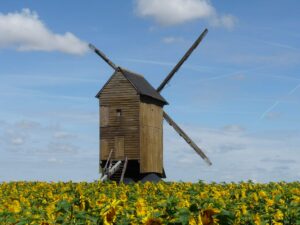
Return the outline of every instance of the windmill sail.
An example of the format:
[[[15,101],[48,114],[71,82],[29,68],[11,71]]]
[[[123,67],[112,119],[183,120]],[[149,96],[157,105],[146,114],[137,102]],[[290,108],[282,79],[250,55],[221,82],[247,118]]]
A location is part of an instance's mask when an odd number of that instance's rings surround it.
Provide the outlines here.
[[[162,91],[165,86],[188,58],[197,47],[203,39],[209,30],[205,29],[189,49],[181,59],[171,71],[156,90],[158,93]],[[166,112],[163,112],[163,116],[166,121],[171,125],[180,136],[184,138],[184,140],[202,157],[209,165],[213,164],[211,162],[201,149],[195,144],[192,140],[171,118]],[[115,70],[118,68],[106,55],[94,46],[91,44],[89,44],[89,47],[99,56],[110,66]]]
[[[92,50],[99,56],[110,66],[115,70],[117,69],[117,67],[105,54],[94,46],[95,45],[89,44],[89,48]]]
[[[205,29],[193,44],[181,59],[168,75],[157,89],[157,92],[160,92],[170,80],[182,65],[188,58],[196,48],[205,36],[209,30]],[[197,154],[198,154],[206,161],[208,165],[212,165],[211,161],[209,159],[205,154],[180,127],[176,124],[166,112],[163,112],[163,117],[186,142],[195,150]]]
[[[181,59],[171,71],[167,76],[165,79],[157,89],[157,92],[160,92],[174,75],[179,69],[182,65],[189,57],[192,53],[197,47],[205,36],[209,30],[205,29],[193,44]]]
[[[164,118],[174,129],[191,147],[203,158],[208,165],[212,165],[211,161],[209,159],[201,149],[195,144],[191,138],[189,138],[187,134],[174,122],[166,112],[163,112],[163,116]]]

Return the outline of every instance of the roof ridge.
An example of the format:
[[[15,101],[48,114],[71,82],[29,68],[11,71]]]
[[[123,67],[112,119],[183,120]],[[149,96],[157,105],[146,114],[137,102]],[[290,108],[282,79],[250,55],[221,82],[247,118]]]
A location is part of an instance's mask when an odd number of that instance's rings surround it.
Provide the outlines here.
[[[156,91],[156,89],[145,79],[143,75],[139,74],[121,67],[117,67],[114,74],[111,77],[98,93],[95,97],[99,97],[104,87],[108,84],[115,74],[119,72],[119,73],[123,75],[125,79],[127,79],[140,96],[141,95],[142,95],[150,97],[159,101],[163,103],[164,104],[168,104],[168,103],[160,93]]]
[[[141,77],[145,79],[145,77],[141,74],[137,73],[126,68],[120,67],[118,67],[121,71],[123,74],[123,71],[129,72],[130,73]]]
[[[118,67],[117,70],[119,70],[128,81],[134,88],[137,92],[139,95],[140,93],[140,92],[138,88],[128,77],[125,72],[130,72],[128,73],[134,74],[134,72],[131,72],[121,67]]]

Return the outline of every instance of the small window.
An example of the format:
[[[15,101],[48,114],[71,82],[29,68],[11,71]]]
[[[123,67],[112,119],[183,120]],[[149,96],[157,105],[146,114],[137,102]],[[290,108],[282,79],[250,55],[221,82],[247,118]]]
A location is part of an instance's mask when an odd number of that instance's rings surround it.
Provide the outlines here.
[[[117,109],[116,112],[117,117],[121,117],[122,114],[122,110],[121,109]]]

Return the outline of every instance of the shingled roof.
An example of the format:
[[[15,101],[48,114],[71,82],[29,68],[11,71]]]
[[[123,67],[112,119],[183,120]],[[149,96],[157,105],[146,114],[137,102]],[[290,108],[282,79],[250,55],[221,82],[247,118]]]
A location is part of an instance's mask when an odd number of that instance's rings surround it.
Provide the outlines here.
[[[138,94],[146,96],[157,100],[163,103],[164,104],[168,104],[168,103],[155,89],[143,76],[127,70],[123,68],[118,67],[117,71],[121,72],[127,80],[131,83],[138,93]],[[103,89],[109,81],[104,85],[104,86],[98,93],[96,96],[98,99]]]

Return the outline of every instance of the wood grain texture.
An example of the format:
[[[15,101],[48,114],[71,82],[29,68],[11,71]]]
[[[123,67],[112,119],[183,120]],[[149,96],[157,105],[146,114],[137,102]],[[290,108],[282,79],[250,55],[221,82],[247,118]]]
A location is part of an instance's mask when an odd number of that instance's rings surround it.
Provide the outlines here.
[[[124,137],[122,136],[123,137],[119,136],[116,136],[115,139],[115,156],[114,154],[115,159],[120,159],[120,160],[124,159]]]
[[[109,149],[108,140],[106,139],[101,139],[100,142],[100,147],[101,151],[100,154],[100,158],[107,158],[109,155],[110,150]]]
[[[106,106],[101,106],[100,109],[100,126],[102,127],[106,127],[108,125],[109,119],[109,108]]]
[[[120,72],[115,72],[110,80],[103,89],[99,97],[100,111],[100,115],[103,107],[107,108],[108,116],[106,126],[100,126],[100,140],[107,139],[108,151],[113,148],[115,151],[112,158],[121,159],[122,156],[127,156],[130,161],[134,159],[139,160],[140,156],[139,147],[139,106],[140,98],[134,87],[132,85]],[[118,148],[119,144],[116,145],[116,137],[123,137],[124,142],[124,146],[122,150],[117,150],[114,148]],[[101,160],[106,160],[108,154],[101,154],[100,152]],[[121,116],[118,116],[118,110],[121,110]],[[102,152],[102,146],[99,151]]]
[[[110,150],[115,149],[112,158],[116,160],[122,160],[126,157],[130,160],[138,160],[140,163],[140,173],[163,173],[163,117],[162,104],[157,104],[157,100],[140,96],[130,82],[125,78],[123,74],[119,72],[115,72],[109,81],[104,87],[99,95],[100,117],[100,160],[107,160]]]
[[[158,106],[153,104],[145,103],[141,102],[140,105],[140,148],[141,146],[140,155],[141,159],[140,160],[140,172],[143,173],[155,172],[156,173],[162,173],[163,165],[163,129],[162,125],[163,117],[163,113],[162,108]]]

